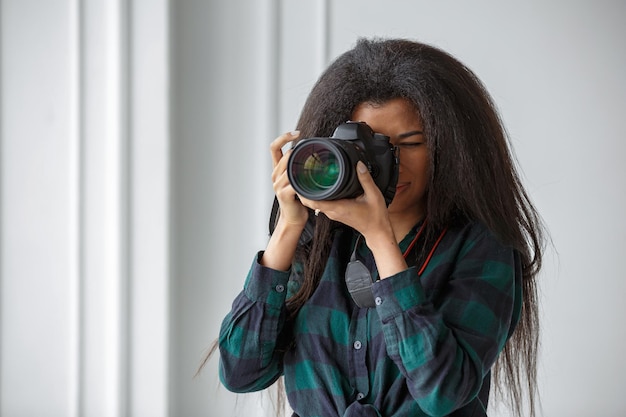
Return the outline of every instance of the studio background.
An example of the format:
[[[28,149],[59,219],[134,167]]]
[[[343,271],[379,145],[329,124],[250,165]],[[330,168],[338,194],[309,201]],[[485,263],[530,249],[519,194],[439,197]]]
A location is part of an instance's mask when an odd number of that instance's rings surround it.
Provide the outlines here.
[[[235,396],[218,385],[216,357],[199,377],[193,378],[201,357],[218,333],[220,322],[242,285],[255,252],[265,246],[272,195],[268,146],[274,136],[294,128],[302,103],[323,67],[362,36],[407,37],[436,45],[452,53],[477,73],[494,97],[509,132],[528,189],[553,237],[540,283],[543,333],[539,380],[544,416],[624,416],[626,407],[622,392],[626,384],[626,316],[624,262],[626,255],[626,145],[623,124],[626,107],[626,3],[622,1],[538,1],[507,3],[494,0],[461,1],[129,0],[1,0],[0,9],[0,417],[104,416],[109,417],[272,416],[272,406],[266,395]],[[509,416],[498,409],[490,416]]]

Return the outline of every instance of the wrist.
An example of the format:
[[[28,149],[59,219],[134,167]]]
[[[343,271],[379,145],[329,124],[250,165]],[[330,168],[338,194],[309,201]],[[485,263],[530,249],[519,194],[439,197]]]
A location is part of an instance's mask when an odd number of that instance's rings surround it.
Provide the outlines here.
[[[277,270],[286,271],[290,268],[304,225],[279,220],[260,261],[260,263],[264,266]]]
[[[278,232],[286,236],[295,235],[300,236],[306,225],[308,218],[307,216],[302,220],[294,220],[288,219],[283,216],[279,216],[276,226],[274,230],[273,234]]]
[[[366,237],[366,243],[374,256],[380,279],[384,279],[400,272],[407,268],[406,262],[393,233],[384,233],[374,237]]]

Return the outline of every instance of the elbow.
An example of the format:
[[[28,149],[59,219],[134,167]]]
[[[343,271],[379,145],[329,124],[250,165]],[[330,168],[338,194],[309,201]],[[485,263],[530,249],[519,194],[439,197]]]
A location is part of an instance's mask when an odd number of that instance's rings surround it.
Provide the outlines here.
[[[245,366],[238,365],[234,366],[230,366],[228,362],[220,359],[219,372],[219,377],[222,384],[227,390],[236,393],[244,393],[254,391],[250,376],[245,371]]]
[[[439,395],[432,395],[432,394],[418,402],[422,411],[431,417],[444,417],[450,415],[457,408],[454,403],[455,402],[451,400]]]
[[[276,369],[272,366],[266,367],[260,367],[257,360],[246,360],[241,358],[230,360],[220,357],[219,376],[222,385],[228,390],[235,393],[245,393],[263,390],[271,385],[278,379],[281,374],[280,369]]]
[[[483,391],[485,380],[475,368],[466,363],[461,372],[447,372],[441,373],[429,380],[430,383],[425,386],[421,386],[418,392],[414,392],[414,397],[417,401],[420,407],[428,416],[435,417],[442,417],[447,416],[460,409],[464,409],[467,407],[474,409],[474,401],[480,401]],[[487,387],[490,385],[487,381]]]

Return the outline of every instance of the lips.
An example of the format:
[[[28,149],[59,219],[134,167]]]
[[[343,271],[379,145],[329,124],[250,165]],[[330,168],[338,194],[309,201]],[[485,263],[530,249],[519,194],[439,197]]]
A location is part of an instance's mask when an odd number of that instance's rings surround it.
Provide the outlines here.
[[[398,193],[404,190],[408,187],[410,183],[398,183],[396,186],[396,193]]]

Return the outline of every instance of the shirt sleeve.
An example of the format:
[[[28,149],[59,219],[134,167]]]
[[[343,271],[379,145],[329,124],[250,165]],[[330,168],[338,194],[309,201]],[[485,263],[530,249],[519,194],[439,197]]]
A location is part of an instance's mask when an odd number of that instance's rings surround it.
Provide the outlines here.
[[[273,384],[282,375],[282,355],[277,352],[277,344],[286,319],[285,302],[290,272],[277,271],[262,266],[259,261],[263,253],[259,251],[251,267],[242,291],[233,302],[231,310],[223,320],[219,337],[220,361],[220,379],[226,388],[235,392],[249,392],[261,390]]]
[[[433,416],[444,416],[472,401],[478,394],[484,379],[501,351],[516,320],[517,306],[521,301],[521,293],[516,283],[516,257],[513,249],[504,247],[484,228],[474,229],[462,238],[457,238],[445,248],[441,245],[420,279],[414,267],[374,284],[373,288],[388,354],[406,377],[409,390],[423,410]],[[420,281],[429,276],[439,284],[427,292]]]

